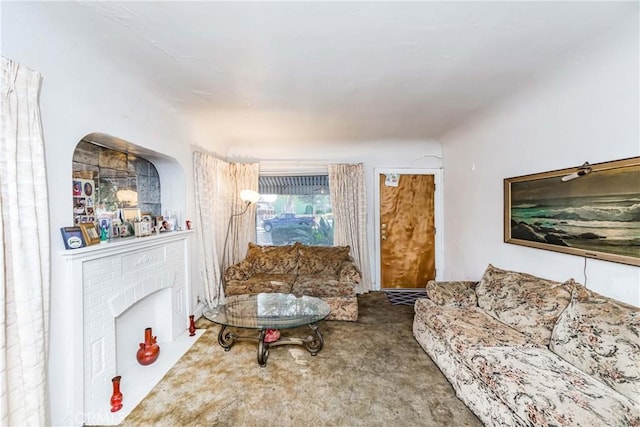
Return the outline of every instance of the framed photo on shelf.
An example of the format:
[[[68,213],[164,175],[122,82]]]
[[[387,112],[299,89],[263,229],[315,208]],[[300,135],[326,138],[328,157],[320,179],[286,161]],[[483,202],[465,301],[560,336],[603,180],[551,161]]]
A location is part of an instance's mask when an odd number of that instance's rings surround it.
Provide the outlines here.
[[[161,224],[161,231],[176,231],[177,222],[175,217],[171,217],[165,216],[162,221]]]
[[[100,242],[100,236],[93,222],[89,223],[81,223],[79,226],[87,246],[90,245],[96,244]]]
[[[85,246],[85,242],[81,228],[78,226],[73,226],[69,227],[64,227],[60,228],[66,250],[80,248]]]
[[[102,229],[106,229],[109,236],[111,232],[112,218],[108,217],[99,217],[98,220],[98,229],[100,234],[102,231]]]
[[[121,237],[120,234],[120,229],[122,224],[120,220],[118,219],[113,219],[111,223],[111,236],[112,238]]]
[[[139,209],[137,208],[123,208],[122,211],[122,220],[125,222],[132,222],[137,218],[139,219],[141,215]]]
[[[120,225],[119,236],[122,237],[127,237],[131,236],[128,223],[123,223],[125,224]]]
[[[87,221],[82,218],[94,217],[95,211],[94,202],[95,204],[96,188],[96,184],[94,180],[74,178],[72,182],[73,182],[72,192],[73,196],[73,201],[74,223],[79,224]]]

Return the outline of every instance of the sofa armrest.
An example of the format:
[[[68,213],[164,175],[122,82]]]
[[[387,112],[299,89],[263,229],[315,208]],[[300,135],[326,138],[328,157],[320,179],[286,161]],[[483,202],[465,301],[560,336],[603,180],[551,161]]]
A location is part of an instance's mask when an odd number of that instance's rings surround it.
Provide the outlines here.
[[[361,275],[360,271],[357,266],[354,262],[349,260],[350,261],[343,261],[339,268],[337,276],[340,282],[355,283],[360,283],[361,279]]]
[[[478,283],[477,281],[436,281],[432,280],[427,283],[426,288],[426,293],[429,299],[436,304],[441,305],[472,306],[477,305],[477,301],[475,288]]]
[[[224,276],[225,282],[229,282],[233,280],[237,280],[244,281],[253,276],[253,271],[252,264],[246,260],[240,262],[230,266],[225,270]]]

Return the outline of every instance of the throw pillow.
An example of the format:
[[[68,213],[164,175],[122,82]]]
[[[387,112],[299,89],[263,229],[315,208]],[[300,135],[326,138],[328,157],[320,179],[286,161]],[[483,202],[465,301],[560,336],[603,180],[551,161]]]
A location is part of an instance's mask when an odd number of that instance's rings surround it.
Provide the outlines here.
[[[296,274],[296,270],[298,255],[298,244],[287,246],[261,246],[249,242],[247,254],[245,259],[252,264],[253,274],[260,274],[267,273],[276,274]]]
[[[554,326],[559,316],[569,303],[574,285],[573,279],[563,283],[537,277],[529,274],[499,269],[490,264],[476,288],[476,293],[479,307],[498,320],[529,336],[535,344],[547,346]]]
[[[468,281],[440,281],[430,280],[426,286],[426,294],[433,302],[439,305],[474,306],[478,305],[476,297],[475,288],[478,282]]]
[[[571,302],[560,317],[553,331],[549,346],[552,351],[581,370],[598,379],[629,398],[640,404],[640,308],[623,303],[590,291],[581,285],[577,285],[572,294]]]
[[[316,274],[323,273],[338,274],[343,261],[349,260],[350,246],[321,247],[301,245],[299,247],[298,270],[298,274]]]

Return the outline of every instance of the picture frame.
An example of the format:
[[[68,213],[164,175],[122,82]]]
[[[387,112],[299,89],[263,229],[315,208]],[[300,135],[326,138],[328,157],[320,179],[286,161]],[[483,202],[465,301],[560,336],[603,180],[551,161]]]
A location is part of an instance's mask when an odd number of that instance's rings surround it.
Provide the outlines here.
[[[177,231],[177,220],[175,217],[165,216],[164,217],[161,223],[161,231]]]
[[[140,215],[140,210],[137,208],[123,208],[122,211],[122,220],[125,222],[132,222],[140,218],[141,214]]]
[[[640,221],[639,217],[640,195],[640,156],[595,164],[585,162],[582,166],[521,176],[504,179],[504,242],[508,243],[631,265],[640,266]]]
[[[110,217],[106,217],[102,216],[104,217],[98,217],[97,223],[98,222],[97,226],[98,230],[98,234],[100,235],[101,231],[103,228],[107,230],[108,235],[110,236],[111,232],[112,218]]]
[[[113,238],[117,238],[122,236],[120,236],[120,232],[121,226],[122,224],[120,220],[116,218],[113,218],[111,224],[111,237]]]
[[[122,237],[127,237],[131,236],[128,223],[122,223],[124,224],[120,225],[119,236]]]
[[[86,243],[84,239],[83,233],[80,226],[72,226],[68,227],[63,227],[60,229],[65,247],[68,250],[73,249],[77,249],[86,246]]]
[[[87,246],[96,244],[100,242],[100,235],[94,223],[81,223],[79,226],[86,244]]]

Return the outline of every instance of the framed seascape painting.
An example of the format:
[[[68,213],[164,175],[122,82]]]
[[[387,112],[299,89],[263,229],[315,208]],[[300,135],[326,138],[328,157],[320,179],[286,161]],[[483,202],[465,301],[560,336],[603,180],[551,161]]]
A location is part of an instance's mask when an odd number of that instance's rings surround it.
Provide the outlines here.
[[[626,159],[595,164],[586,163],[578,167],[504,179],[504,242],[633,265],[640,266],[640,157]]]

